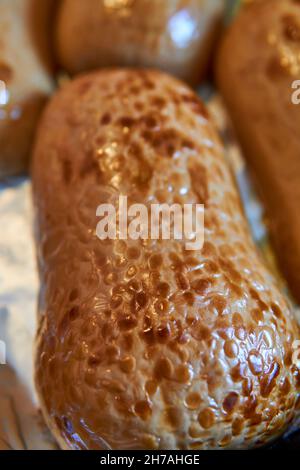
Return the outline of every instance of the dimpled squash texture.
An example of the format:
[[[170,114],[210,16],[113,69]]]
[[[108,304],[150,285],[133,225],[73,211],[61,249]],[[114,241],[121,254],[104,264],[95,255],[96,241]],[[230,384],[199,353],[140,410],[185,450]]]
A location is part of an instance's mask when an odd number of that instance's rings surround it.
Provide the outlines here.
[[[299,405],[300,372],[292,363],[292,344],[298,333],[290,308],[262,263],[251,240],[237,192],[224,159],[224,152],[202,102],[184,85],[160,72],[127,70],[102,71],[78,78],[58,92],[46,110],[39,131],[34,154],[33,175],[39,267],[41,280],[36,358],[36,384],[46,420],[62,447],[76,449],[181,449],[242,448],[264,444],[281,433],[293,418]],[[128,203],[205,203],[205,243],[202,251],[187,251],[183,241],[137,241],[99,240],[96,235],[96,207],[102,203],[116,203],[120,194],[128,195]]]

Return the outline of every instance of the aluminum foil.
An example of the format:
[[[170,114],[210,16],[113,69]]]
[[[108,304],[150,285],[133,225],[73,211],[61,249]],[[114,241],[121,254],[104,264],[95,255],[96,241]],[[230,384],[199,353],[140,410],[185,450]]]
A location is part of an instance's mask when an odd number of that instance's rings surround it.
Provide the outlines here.
[[[4,342],[6,347],[6,365],[0,365],[0,449],[55,449],[56,445],[45,426],[39,411],[33,384],[33,348],[36,323],[36,303],[38,291],[38,281],[36,268],[32,224],[31,184],[29,179],[19,179],[0,184],[0,219],[1,223],[0,234],[0,352],[2,344],[2,357]],[[214,95],[209,104],[211,112],[226,143],[226,155],[236,175],[247,214],[255,240],[265,253],[267,261],[276,275],[276,270],[267,238],[267,233],[262,218],[262,210],[249,181],[244,162],[231,130],[219,98]],[[300,437],[293,441],[289,436],[278,444],[281,446],[295,446],[300,450]]]
[[[36,304],[38,285],[32,231],[32,210],[30,181],[19,179],[0,184],[0,219],[1,223],[0,238],[0,321],[1,361],[7,363],[0,365],[0,449],[53,449],[55,445],[45,428],[39,414],[33,384],[33,345],[36,323]]]

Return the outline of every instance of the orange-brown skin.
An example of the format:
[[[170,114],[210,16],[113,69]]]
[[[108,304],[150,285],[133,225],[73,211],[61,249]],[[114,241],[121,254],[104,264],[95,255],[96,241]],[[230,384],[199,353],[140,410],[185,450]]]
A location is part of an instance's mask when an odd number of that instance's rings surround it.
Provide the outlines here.
[[[262,262],[251,239],[235,185],[224,159],[224,151],[202,101],[182,83],[157,71],[140,71],[123,69],[99,72],[78,78],[59,91],[48,106],[40,126],[34,153],[33,176],[39,267],[42,286],[39,305],[39,325],[36,354],[36,384],[45,418],[63,448],[76,449],[190,449],[247,448],[264,444],[282,433],[293,418],[299,405],[300,372],[292,362],[292,346],[298,332],[290,307]],[[184,241],[100,241],[96,236],[96,208],[100,203],[116,201],[121,193],[129,196],[128,205],[134,202],[205,203],[205,245],[201,251],[186,251]]]
[[[114,66],[130,66],[153,67],[162,69],[194,84],[198,83],[205,73],[212,48],[215,42],[222,13],[224,9],[224,0],[63,0],[58,14],[56,34],[57,55],[61,64],[69,73],[74,74],[101,67]]]
[[[24,172],[27,168],[35,128],[43,106],[47,98],[52,91],[53,85],[50,74],[50,64],[49,44],[46,34],[49,23],[51,10],[53,6],[53,0],[0,0],[0,86],[2,92],[4,83],[9,95],[9,99],[4,100],[4,92],[1,93],[0,108],[0,178]]]
[[[300,0],[265,0],[255,2],[243,8],[224,38],[217,62],[217,80],[247,159],[252,170],[254,178],[265,205],[267,219],[273,244],[282,270],[296,299],[300,302],[300,132],[300,106],[292,103],[292,82],[300,78]]]

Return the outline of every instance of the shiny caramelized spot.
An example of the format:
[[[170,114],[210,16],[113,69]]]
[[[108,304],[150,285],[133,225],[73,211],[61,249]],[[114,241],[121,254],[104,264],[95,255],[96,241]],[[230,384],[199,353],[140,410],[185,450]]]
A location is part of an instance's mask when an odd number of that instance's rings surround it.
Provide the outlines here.
[[[273,404],[269,404],[271,405],[265,410],[267,416],[270,421],[275,417],[278,415],[278,411],[277,406],[276,408]]]
[[[219,272],[219,268],[217,263],[213,261],[207,261],[205,264],[205,271],[210,274],[217,274]]]
[[[112,287],[112,294],[115,295],[123,295],[126,291],[126,286],[123,282]]]
[[[276,380],[280,372],[280,366],[277,361],[273,362],[267,374],[261,379],[260,384],[260,390],[261,394],[264,398],[268,397],[271,393],[276,383]]]
[[[13,78],[14,73],[13,72],[12,68],[7,64],[3,63],[0,62],[0,80],[4,82],[6,83],[4,84],[9,84]]]
[[[216,249],[214,245],[210,242],[205,242],[203,247],[202,252],[203,256],[208,257],[213,257],[216,253]],[[215,272],[217,272],[219,271],[219,267],[217,263],[211,262],[216,270]],[[208,261],[207,265],[209,265],[210,262]]]
[[[219,443],[220,447],[226,447],[230,444],[232,440],[232,437],[229,433],[228,435],[225,435]]]
[[[188,431],[189,432],[189,436],[193,438],[194,439],[201,437],[202,433],[203,435],[203,429],[202,431],[198,424],[193,423],[190,427]]]
[[[130,356],[126,357],[120,361],[120,366],[121,370],[125,373],[130,373],[134,371],[136,366],[136,361],[134,357]]]
[[[241,418],[237,418],[233,421],[232,426],[232,432],[233,436],[237,436],[241,434],[244,426],[244,420]]]
[[[192,373],[189,367],[188,367],[184,365],[181,365],[177,367],[175,371],[175,379],[179,382],[184,384],[189,383],[192,377]]]
[[[229,321],[228,317],[222,316],[224,317],[218,317],[215,322],[214,327],[216,331],[220,338],[224,339],[225,341],[231,337],[232,336],[232,332],[233,330]]]
[[[168,283],[166,282],[160,282],[159,284],[158,282],[157,289],[158,295],[164,298],[167,298],[170,293],[170,287]]]
[[[158,327],[157,331],[157,335],[158,341],[163,342],[164,342],[168,341],[171,336],[171,330],[169,324],[166,324],[166,325]]]
[[[273,303],[272,302],[271,307],[272,311],[274,314],[276,318],[280,319],[284,318],[284,316],[279,306]]]
[[[137,416],[139,416],[142,420],[146,421],[147,420],[151,417],[152,411],[152,409],[150,403],[147,401],[141,401],[137,402],[134,408],[134,410]]]
[[[215,421],[215,415],[212,409],[210,408],[206,408],[199,413],[198,417],[198,421],[202,428],[207,429],[211,428],[214,425]]]
[[[154,306],[155,310],[158,314],[162,314],[167,312],[169,307],[169,305],[167,301],[165,300],[157,300],[156,302],[155,300]]]
[[[235,296],[237,298],[242,298],[244,294],[244,291],[239,285],[232,282],[228,281],[228,285],[233,296]]]
[[[201,439],[198,440],[193,442],[188,446],[188,450],[199,450],[203,448],[203,440]],[[207,440],[212,449],[215,445],[214,443],[212,444],[211,445],[211,440]],[[186,447],[184,446],[183,445],[182,450],[186,450]]]
[[[148,301],[148,297],[146,293],[142,292],[138,292],[136,295],[135,299],[137,304],[139,308],[145,308],[147,305]]]
[[[189,255],[189,256],[186,257],[185,261],[186,265],[190,267],[194,267],[198,266],[199,262],[199,260],[195,257]]]
[[[108,285],[111,285],[115,284],[118,280],[118,274],[115,272],[109,272],[104,278],[104,283]]]
[[[127,291],[132,294],[133,293],[139,292],[141,288],[141,286],[140,282],[134,279],[131,279],[127,284]]]
[[[261,300],[258,301],[258,306],[262,312],[268,312],[269,310],[269,308],[267,304]]]
[[[242,391],[244,396],[250,396],[253,390],[253,381],[249,378],[244,378],[242,382]]]
[[[155,197],[156,197],[159,203],[164,203],[168,201],[168,196],[169,194],[167,190],[157,190],[155,193]]]
[[[234,313],[232,317],[232,322],[235,327],[242,327],[243,325],[243,320],[242,316],[238,313]]]
[[[151,271],[149,277],[150,281],[154,288],[157,284],[160,280],[161,274],[160,276],[160,271],[156,270],[158,271]]]
[[[192,336],[198,340],[199,341],[209,341],[211,338],[211,332],[209,328],[204,324],[200,321],[195,321],[193,325],[192,332],[191,331]]]
[[[157,450],[159,447],[159,441],[157,437],[153,435],[149,434],[145,434],[141,439],[142,444],[143,442],[143,448],[146,449],[153,450]]]
[[[150,380],[146,382],[145,389],[149,396],[153,396],[156,392],[158,387],[158,383],[154,380]]]
[[[163,379],[169,379],[172,377],[174,370],[173,366],[171,362],[168,358],[160,358],[156,363],[154,370],[154,374],[155,376],[158,380]]]
[[[244,327],[242,326],[238,326],[236,327],[235,328],[235,334],[236,338],[242,341],[244,341],[246,338],[247,337],[247,333]]]
[[[146,142],[153,147],[156,151],[160,152],[162,156],[166,156],[173,157],[174,153],[178,150],[182,148],[182,144],[180,138],[180,133],[176,129],[171,128],[165,129],[157,131],[147,130],[142,133],[142,136]]]
[[[290,367],[292,365],[293,359],[293,353],[289,345],[286,345],[285,349],[284,364],[285,366]]]
[[[189,282],[186,276],[182,273],[177,273],[175,276],[176,283],[179,289],[184,291],[188,289],[189,289]]]
[[[137,268],[133,265],[130,265],[126,273],[127,277],[131,278],[135,276],[137,272]]]
[[[110,305],[112,309],[116,309],[120,307],[121,306],[123,302],[123,298],[119,295],[113,295],[110,302]]]
[[[210,279],[198,279],[193,282],[192,285],[193,290],[198,294],[202,296],[204,296],[211,287],[212,283]]]
[[[291,384],[288,378],[285,378],[283,382],[280,386],[280,390],[283,396],[284,395],[288,395],[291,389]]]
[[[255,416],[258,403],[257,398],[254,394],[251,394],[250,397],[245,400],[244,405],[243,414],[246,419],[248,419],[254,416]]]
[[[187,396],[186,401],[185,403],[188,408],[192,410],[196,410],[200,405],[202,401],[201,397],[198,393],[194,392],[192,393],[191,393]]]
[[[251,317],[253,318],[254,322],[258,324],[258,323],[263,321],[264,320],[264,316],[262,311],[259,309],[253,309],[251,312]]]
[[[108,358],[106,359],[113,360],[113,361],[119,358],[120,352],[119,348],[115,345],[110,345],[106,348],[105,353],[106,356]]]
[[[232,379],[234,382],[238,382],[242,380],[244,376],[244,372],[242,367],[241,364],[238,364],[232,368],[230,372],[230,375]]]
[[[193,292],[189,291],[190,292],[185,292],[183,293],[183,297],[188,306],[193,306],[195,301],[195,296]]]
[[[211,300],[210,304],[213,309],[214,307],[220,316],[224,311],[226,308],[226,299],[221,295],[214,295]]]
[[[250,420],[250,426],[254,427],[258,425],[262,422],[262,418],[263,419],[261,414],[256,413]]]
[[[162,265],[163,261],[163,257],[159,254],[155,254],[151,256],[149,260],[149,267],[154,270],[158,268]]]
[[[232,359],[238,357],[239,351],[239,347],[237,343],[233,340],[226,340],[224,344],[224,352],[227,357]]]
[[[250,294],[253,300],[259,301],[260,299],[259,295],[257,291],[254,289],[252,287],[249,291]]]
[[[180,270],[179,271],[184,268],[185,264],[181,258],[176,254],[178,253],[173,252],[171,253],[170,253],[169,257],[172,263],[172,269],[176,270]]]
[[[154,329],[153,330],[152,326],[150,327],[146,327],[141,335],[143,340],[149,345],[154,345],[156,341]]]
[[[121,318],[118,323],[121,330],[130,330],[134,328],[137,324],[137,322],[135,318],[130,316],[126,316],[126,317]]]
[[[208,205],[209,196],[208,179],[207,171],[205,167],[198,162],[192,160],[188,165],[188,169],[190,177],[192,189],[198,200],[197,203]]]
[[[127,255],[129,259],[133,259],[137,260],[140,257],[141,253],[140,249],[137,247],[129,247],[127,251]]]
[[[259,375],[263,372],[264,364],[263,358],[259,352],[255,350],[253,350],[249,352],[248,359],[248,364],[251,371],[253,375]]]
[[[219,265],[222,269],[223,271],[229,275],[230,279],[238,283],[242,280],[241,276],[238,272],[234,267],[231,261],[227,259],[221,258],[219,258]]]
[[[230,414],[233,412],[237,405],[239,401],[239,396],[237,393],[233,392],[230,392],[225,398],[223,402],[223,408],[226,413]]]

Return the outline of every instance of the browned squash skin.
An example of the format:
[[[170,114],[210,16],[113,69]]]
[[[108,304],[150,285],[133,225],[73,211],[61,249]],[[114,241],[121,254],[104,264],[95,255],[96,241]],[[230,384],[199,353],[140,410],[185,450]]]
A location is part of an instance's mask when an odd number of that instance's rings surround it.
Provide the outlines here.
[[[117,69],[93,73],[74,80],[57,93],[47,108],[40,126],[34,153],[33,180],[41,290],[36,355],[36,384],[45,418],[63,448],[80,449],[192,449],[247,448],[262,445],[280,435],[292,420],[299,405],[299,371],[292,362],[293,344],[299,333],[289,305],[264,266],[251,239],[237,191],[224,158],[224,151],[204,106],[195,94],[184,84],[160,72]],[[130,202],[205,203],[205,244],[201,251],[186,251],[184,242],[172,240],[123,241],[111,240],[100,242],[95,233],[97,221],[96,209],[99,204],[116,201],[120,193],[127,195]]]

